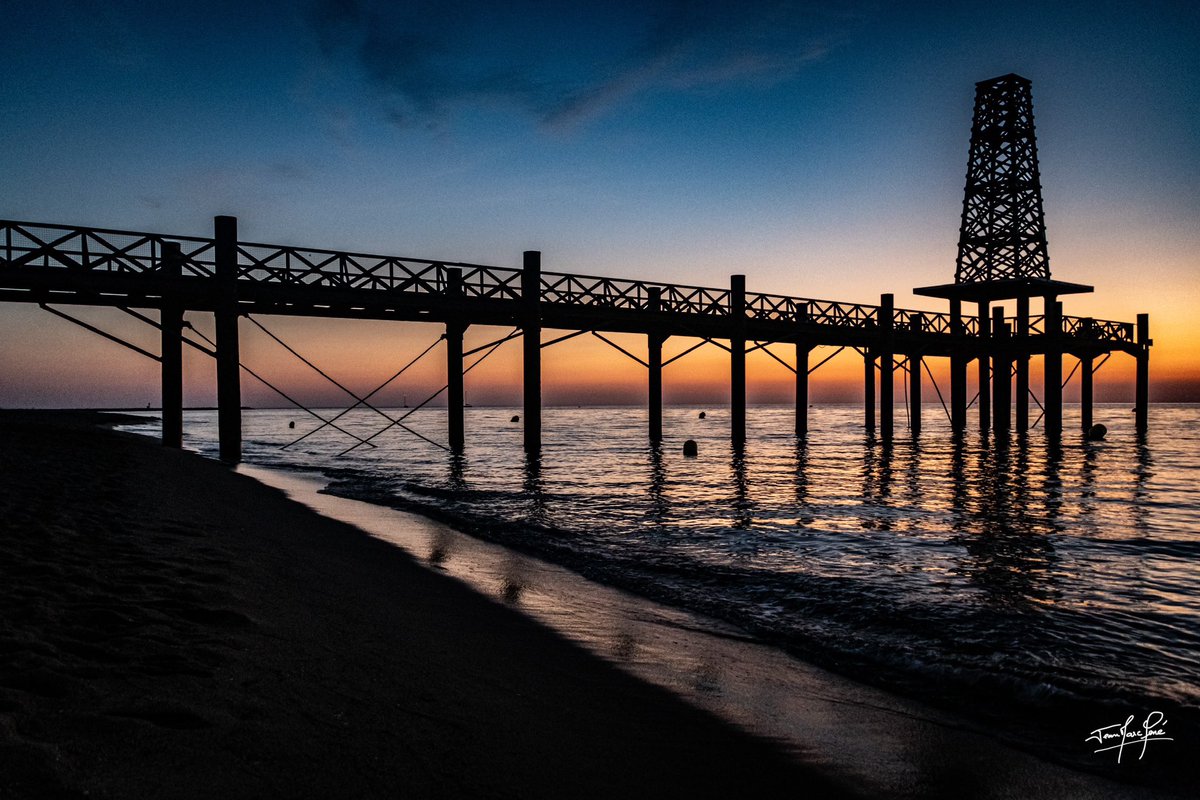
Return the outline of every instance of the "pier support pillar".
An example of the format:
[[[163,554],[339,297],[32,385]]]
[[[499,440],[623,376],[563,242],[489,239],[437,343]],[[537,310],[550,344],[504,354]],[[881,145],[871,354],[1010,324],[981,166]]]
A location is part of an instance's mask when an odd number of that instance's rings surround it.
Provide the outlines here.
[[[450,316],[446,324],[445,337],[446,342],[447,408],[448,441],[452,452],[461,452],[465,445],[465,386],[463,365],[464,335],[467,325],[460,320],[455,312],[462,298],[462,273],[460,268],[448,268],[446,290],[448,302],[450,303]]]
[[[232,216],[217,216],[214,220],[215,244],[215,278],[218,289],[218,300],[215,316],[219,454],[222,461],[240,462],[242,441],[241,420],[239,318],[237,299],[237,218]]]
[[[1149,349],[1152,344],[1149,334],[1149,325],[1148,314],[1137,314],[1136,341],[1137,346],[1136,365],[1136,383],[1135,422],[1137,434],[1145,434],[1148,429],[1148,387],[1149,365]]]
[[[875,410],[875,395],[876,397],[874,356],[869,346],[864,351],[864,426],[866,434],[873,436],[875,432],[876,417]]]
[[[1080,370],[1081,376],[1080,393],[1081,427],[1085,433],[1089,431],[1093,424],[1093,394],[1094,358],[1090,353],[1080,359]]]
[[[1044,425],[1047,436],[1056,439],[1061,436],[1062,426],[1062,345],[1061,339],[1062,323],[1062,307],[1053,294],[1045,297],[1044,318],[1044,326],[1046,342],[1044,362]]]
[[[806,337],[806,333],[802,331],[797,337],[796,348],[796,364],[795,381],[796,385],[795,402],[795,435],[800,436],[806,436],[808,431],[809,382],[809,355],[811,351],[811,346]],[[796,310],[796,321],[798,326],[802,327],[806,326],[809,320],[809,308],[807,303],[801,303]]]
[[[160,311],[161,349],[161,396],[162,442],[164,446],[182,448],[183,422],[183,403],[182,338],[183,309],[178,300],[176,283],[181,276],[183,259],[180,244],[168,241],[163,246],[161,269],[163,280],[162,304]]]
[[[894,429],[894,294],[882,294],[879,310],[880,350],[880,430],[883,441],[888,442],[892,441]]]
[[[523,255],[523,266],[521,279],[523,310],[523,357],[524,449],[530,453],[540,452],[542,427],[541,410],[541,337],[540,301],[541,279],[541,251],[525,251]]]
[[[962,341],[964,334],[964,326],[962,316],[962,301],[956,298],[951,300],[951,333],[955,341],[952,346],[950,370],[951,425],[954,432],[964,431],[966,427],[967,385],[967,359],[964,355]]]
[[[663,433],[662,414],[663,410],[662,395],[662,350],[666,337],[656,332],[652,332],[647,335],[648,354],[647,358],[648,372],[648,435],[651,443],[658,443],[662,441]],[[648,292],[647,310],[656,314],[661,311],[661,287],[649,287]]]
[[[991,399],[990,380],[990,349],[991,335],[990,304],[985,301],[978,303],[978,349],[977,353],[978,367],[978,391],[979,423],[981,432],[987,433],[990,428]]]
[[[1025,433],[1029,428],[1029,297],[1017,298],[1017,314],[1015,336],[1016,340],[1015,357],[1015,394],[1014,398],[1015,428],[1018,433]]]
[[[731,436],[735,447],[744,444],[746,436],[746,326],[745,275],[732,275],[731,280],[730,305],[731,405]]]
[[[922,355],[915,342],[910,347],[908,358],[909,376],[909,416],[911,433],[915,436],[920,433],[922,425],[921,413],[922,409]],[[914,314],[910,320],[910,330],[915,334],[919,334],[923,326],[923,314]]]
[[[998,437],[1009,432],[1011,420],[1011,356],[1008,324],[1005,320],[1003,308],[997,307],[993,309],[992,324],[993,347],[992,366],[992,377],[993,399],[992,407],[993,423],[993,431]]]

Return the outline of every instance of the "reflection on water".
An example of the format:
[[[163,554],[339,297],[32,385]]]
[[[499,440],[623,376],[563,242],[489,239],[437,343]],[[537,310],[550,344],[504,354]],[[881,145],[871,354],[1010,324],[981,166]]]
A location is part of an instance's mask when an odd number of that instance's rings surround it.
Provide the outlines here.
[[[546,409],[544,451],[526,457],[509,409],[467,409],[468,450],[457,457],[391,433],[379,439],[380,448],[337,459],[342,443],[335,431],[324,431],[283,452],[277,446],[291,440],[288,412],[250,412],[245,417],[248,462],[324,469],[337,493],[430,513],[480,535],[557,561],[593,578],[730,621],[825,664],[918,687],[990,686],[998,697],[1119,695],[1140,703],[1159,698],[1200,710],[1200,536],[1195,476],[1200,465],[1200,412],[1191,407],[1154,407],[1149,438],[1140,441],[1113,410],[1097,409],[1113,431],[1098,443],[1066,434],[1060,446],[1048,446],[1038,430],[1027,436],[952,435],[945,421],[929,414],[921,434],[888,444],[863,435],[857,407],[815,407],[806,439],[791,435],[791,408],[752,408],[744,451],[729,445],[727,415],[718,408],[701,421],[693,409],[667,409],[662,446],[647,445],[643,410]],[[212,414],[189,414],[189,445],[214,452]],[[408,419],[424,435],[440,438],[445,412],[425,409]],[[508,602],[523,602],[529,585],[516,573],[494,590]],[[355,433],[374,433],[375,420],[353,411],[341,420]],[[445,562],[450,545],[443,542],[426,556],[435,565]],[[700,457],[682,457],[683,440],[696,439]]]

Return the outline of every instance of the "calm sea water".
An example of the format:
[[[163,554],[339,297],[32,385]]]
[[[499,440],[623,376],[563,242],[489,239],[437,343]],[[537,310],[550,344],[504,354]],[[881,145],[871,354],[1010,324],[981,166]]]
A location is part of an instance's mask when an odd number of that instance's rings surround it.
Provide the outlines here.
[[[1136,439],[1129,405],[1097,407],[1096,418],[1111,428],[1106,440],[1089,443],[1073,433],[1077,417],[1068,406],[1062,446],[1049,449],[1040,432],[1001,442],[973,431],[955,443],[939,406],[925,408],[926,426],[919,439],[908,436],[898,407],[896,442],[889,447],[864,436],[857,406],[813,407],[807,443],[796,442],[789,407],[752,407],[744,455],[730,448],[726,409],[667,408],[662,449],[647,445],[645,411],[631,408],[545,409],[544,452],[537,462],[523,456],[517,409],[467,408],[468,449],[460,459],[395,427],[367,446],[339,456],[353,441],[330,427],[286,449],[281,447],[320,424],[295,409],[245,413],[245,460],[264,466],[324,471],[334,493],[431,514],[471,533],[558,561],[590,577],[729,621],[824,666],[931,699],[1011,716],[1012,709],[1072,708],[1098,702],[1140,713],[1160,706],[1195,723],[1200,708],[1200,406],[1154,406],[1149,437]],[[215,413],[188,412],[187,446],[215,456]],[[404,421],[421,434],[444,442],[445,410],[423,408]],[[388,423],[372,412],[359,409],[338,422],[364,438]],[[699,457],[682,457],[685,439],[698,441]]]

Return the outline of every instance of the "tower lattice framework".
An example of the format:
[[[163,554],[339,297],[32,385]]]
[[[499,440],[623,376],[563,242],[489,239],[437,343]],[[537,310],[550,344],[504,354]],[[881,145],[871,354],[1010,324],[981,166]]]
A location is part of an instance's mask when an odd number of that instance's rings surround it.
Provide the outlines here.
[[[1032,104],[1031,82],[1021,76],[1010,74],[977,83],[955,282],[960,284],[1031,278],[1049,279],[1050,273]]]

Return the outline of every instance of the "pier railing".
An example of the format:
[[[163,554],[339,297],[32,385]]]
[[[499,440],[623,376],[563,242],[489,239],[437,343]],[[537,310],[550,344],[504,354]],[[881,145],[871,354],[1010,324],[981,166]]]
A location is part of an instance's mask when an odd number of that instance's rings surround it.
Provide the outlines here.
[[[388,293],[392,295],[444,296],[448,291],[450,270],[459,271],[464,299],[522,300],[522,270],[513,268],[322,249],[239,242],[237,246],[237,278],[246,283]],[[212,278],[216,272],[216,246],[213,238],[0,220],[0,270],[7,273],[51,270],[129,275],[158,273],[162,267],[165,244],[179,244],[182,255],[182,275],[186,278]],[[540,274],[540,304],[711,317],[731,316],[731,290],[725,289],[550,272]],[[752,320],[790,322],[817,327],[850,330],[875,330],[880,324],[880,306],[760,293],[746,293],[745,315]],[[1134,344],[1134,324],[1065,316],[1062,321],[1062,337],[1089,341]],[[895,308],[892,320],[894,330],[946,336],[954,334],[950,314]],[[979,319],[967,314],[961,319],[963,336],[979,336]],[[1030,316],[1030,335],[1045,333],[1044,316]]]

